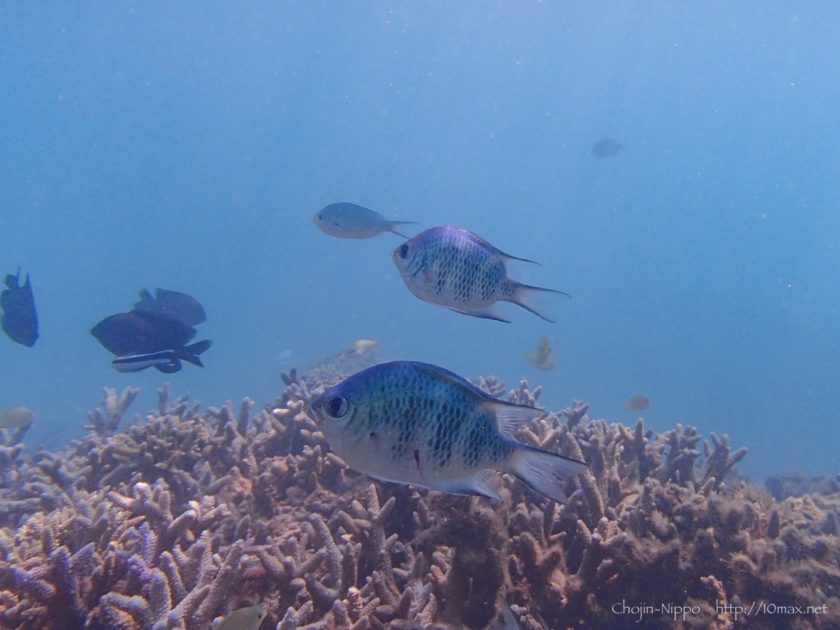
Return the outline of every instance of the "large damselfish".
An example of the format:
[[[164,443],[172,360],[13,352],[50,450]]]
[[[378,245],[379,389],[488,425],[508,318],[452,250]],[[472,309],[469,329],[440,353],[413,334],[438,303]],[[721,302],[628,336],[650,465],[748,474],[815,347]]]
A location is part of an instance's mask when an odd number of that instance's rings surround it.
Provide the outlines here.
[[[425,230],[399,246],[392,252],[392,258],[409,290],[420,299],[471,316],[508,322],[495,311],[494,306],[497,301],[513,302],[548,321],[553,321],[540,313],[527,301],[530,293],[547,292],[568,295],[560,291],[522,284],[508,277],[504,260],[532,261],[507,254],[466,229],[448,226],[443,226]]]
[[[541,410],[495,399],[457,375],[437,366],[418,362],[396,361],[367,368],[328,389],[310,404],[309,411],[319,424],[331,448],[353,468],[379,479],[436,489],[458,494],[477,494],[499,499],[495,471],[512,473],[535,490],[557,501],[565,500],[562,484],[563,478],[586,471],[585,463],[521,443],[512,437],[521,424],[542,414]]]

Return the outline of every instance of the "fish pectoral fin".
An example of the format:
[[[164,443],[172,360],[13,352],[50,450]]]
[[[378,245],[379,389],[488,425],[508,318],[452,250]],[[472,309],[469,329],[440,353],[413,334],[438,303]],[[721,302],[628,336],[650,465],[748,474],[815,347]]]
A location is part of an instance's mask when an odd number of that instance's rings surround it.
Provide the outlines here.
[[[497,501],[501,501],[501,497],[498,490],[499,486],[499,478],[495,471],[489,469],[485,469],[465,478],[444,483],[435,484],[437,488],[453,494],[473,496],[477,495],[484,496]]]
[[[532,420],[545,414],[544,410],[523,405],[520,405],[497,399],[492,398],[485,400],[484,405],[491,410],[495,417],[498,430],[513,437],[524,424]]]
[[[491,306],[487,308],[467,310],[453,308],[452,310],[462,314],[484,319],[494,320],[506,323],[511,323],[511,320],[505,319],[500,316],[496,313],[494,308]]]

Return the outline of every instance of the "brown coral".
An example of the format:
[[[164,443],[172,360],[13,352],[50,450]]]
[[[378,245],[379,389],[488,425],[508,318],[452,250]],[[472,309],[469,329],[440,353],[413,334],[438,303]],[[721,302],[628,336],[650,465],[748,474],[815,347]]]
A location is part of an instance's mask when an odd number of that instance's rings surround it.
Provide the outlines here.
[[[590,418],[587,405],[578,402],[556,414],[550,412],[521,431],[521,440],[589,461],[589,473],[565,484],[569,502],[561,505],[534,494],[515,479],[503,475],[501,504],[372,481],[347,469],[303,410],[305,401],[323,387],[330,363],[303,375],[290,374],[278,403],[255,414],[252,400],[202,411],[185,397],[174,400],[162,389],[158,409],[143,422],[118,430],[133,393],[107,391],[104,407],[91,415],[90,435],[61,453],[26,453],[19,443],[22,435],[4,437],[0,446],[0,626],[6,628],[207,628],[211,620],[247,603],[265,603],[277,628],[485,628],[499,611],[525,628],[636,627],[637,609],[646,627],[776,627],[782,618],[789,627],[836,627],[840,622],[840,546],[838,542],[840,495],[835,491],[776,500],[766,492],[731,475],[744,450],[732,452],[724,436],[705,443],[693,428],[679,426],[662,434]],[[788,607],[788,616],[748,615],[742,610],[755,601]],[[540,393],[523,382],[509,394],[512,400],[538,406]],[[503,389],[498,379],[484,378],[479,385],[498,394]],[[825,604],[825,612],[805,609]]]

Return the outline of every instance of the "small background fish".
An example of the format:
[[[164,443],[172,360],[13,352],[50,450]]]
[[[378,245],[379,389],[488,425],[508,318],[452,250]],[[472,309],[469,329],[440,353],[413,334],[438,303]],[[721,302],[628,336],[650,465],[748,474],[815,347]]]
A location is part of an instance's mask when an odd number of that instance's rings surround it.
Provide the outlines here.
[[[374,349],[379,344],[376,341],[368,339],[356,339],[347,350],[348,355],[362,355]]]
[[[634,395],[626,401],[625,406],[626,410],[634,411],[638,411],[647,409],[650,405],[650,400],[643,395]]]
[[[387,231],[407,239],[407,237],[396,229],[396,226],[414,224],[410,221],[396,221],[388,220],[380,214],[367,208],[349,202],[341,202],[328,205],[312,217],[316,225],[325,233],[338,238],[357,239],[369,238]]]
[[[19,428],[32,423],[35,418],[35,413],[25,407],[18,406],[8,408],[0,409],[0,429]]]
[[[548,338],[543,335],[539,340],[536,348],[526,353],[526,357],[529,363],[534,367],[543,371],[549,371],[555,367],[555,360],[553,351]]]
[[[614,157],[624,148],[612,138],[607,138],[595,143],[592,149],[592,153],[597,157],[602,158]]]
[[[267,611],[265,607],[258,605],[238,609],[228,614],[223,621],[214,627],[213,630],[257,630],[260,626],[267,615]]]

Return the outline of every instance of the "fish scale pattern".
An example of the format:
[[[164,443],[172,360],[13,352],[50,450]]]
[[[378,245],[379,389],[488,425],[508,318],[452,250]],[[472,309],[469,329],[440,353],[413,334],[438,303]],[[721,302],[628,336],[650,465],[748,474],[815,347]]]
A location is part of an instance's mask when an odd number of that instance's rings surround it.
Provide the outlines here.
[[[491,304],[505,295],[508,282],[505,266],[499,255],[475,240],[470,233],[463,230],[442,230],[435,233],[435,237],[430,239],[432,248],[433,272],[432,280],[435,292],[438,296],[450,298],[454,304],[473,307]]]
[[[491,466],[505,459],[515,448],[498,432],[492,413],[483,407],[479,398],[470,391],[452,387],[431,373],[407,368],[398,370],[391,370],[378,389],[379,401],[372,404],[363,429],[373,433],[384,432],[395,436],[389,450],[390,456],[396,460],[410,458],[417,445],[421,445],[431,464],[439,470],[453,464],[462,464],[468,468]],[[378,376],[374,367],[373,378]]]

